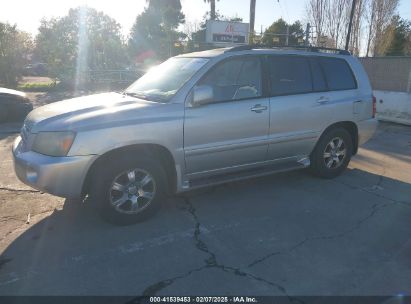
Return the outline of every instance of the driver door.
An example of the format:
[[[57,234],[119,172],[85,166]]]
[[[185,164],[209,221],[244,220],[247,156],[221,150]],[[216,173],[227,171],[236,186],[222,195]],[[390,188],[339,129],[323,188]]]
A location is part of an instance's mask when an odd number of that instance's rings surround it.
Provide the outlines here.
[[[197,175],[212,173],[216,174],[239,170],[266,160],[268,146],[269,116],[269,99],[263,96],[261,59],[257,56],[242,56],[227,59],[213,67],[197,84],[209,86],[213,89],[213,98],[205,104],[199,105],[186,105],[184,129],[184,149],[187,173]]]

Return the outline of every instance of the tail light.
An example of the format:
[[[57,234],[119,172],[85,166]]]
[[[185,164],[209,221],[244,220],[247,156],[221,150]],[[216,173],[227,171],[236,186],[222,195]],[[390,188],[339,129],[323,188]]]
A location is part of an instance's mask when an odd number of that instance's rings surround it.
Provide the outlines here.
[[[376,112],[376,98],[373,94],[372,101],[372,118],[375,118]]]

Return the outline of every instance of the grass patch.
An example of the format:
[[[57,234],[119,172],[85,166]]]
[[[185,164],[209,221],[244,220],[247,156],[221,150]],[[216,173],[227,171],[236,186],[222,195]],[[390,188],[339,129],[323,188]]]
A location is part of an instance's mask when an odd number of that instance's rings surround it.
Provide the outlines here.
[[[50,83],[28,83],[20,84],[17,86],[17,90],[35,92],[46,92],[51,90],[55,88],[57,84],[58,83],[52,82]]]

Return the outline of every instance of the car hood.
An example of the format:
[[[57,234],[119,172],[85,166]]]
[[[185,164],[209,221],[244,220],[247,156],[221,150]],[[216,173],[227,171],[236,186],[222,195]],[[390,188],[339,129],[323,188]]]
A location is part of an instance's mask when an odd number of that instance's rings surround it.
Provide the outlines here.
[[[117,93],[103,93],[65,100],[40,107],[31,112],[28,116],[25,122],[25,126],[32,133],[36,133],[40,131],[55,131],[72,130],[76,131],[90,129],[94,129],[130,123],[136,123],[136,121],[153,114],[153,109],[167,105],[160,103],[147,101]]]
[[[26,93],[19,91],[11,89],[5,88],[0,88],[0,95],[16,95],[21,97],[26,98]]]

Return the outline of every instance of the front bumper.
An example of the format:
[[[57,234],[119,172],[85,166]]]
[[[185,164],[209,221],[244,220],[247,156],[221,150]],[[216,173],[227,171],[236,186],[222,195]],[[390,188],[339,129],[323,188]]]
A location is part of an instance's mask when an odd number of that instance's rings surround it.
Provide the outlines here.
[[[18,178],[24,183],[38,190],[62,197],[76,199],[81,197],[83,184],[88,170],[96,156],[92,155],[88,156],[53,157],[44,155],[31,151],[24,151],[20,135],[15,141],[12,148],[14,165],[15,171]]]
[[[369,119],[357,122],[357,124],[359,140],[358,142],[359,146],[365,143],[370,139],[371,139],[375,132],[377,128],[378,124],[378,120],[374,118],[373,119]]]

